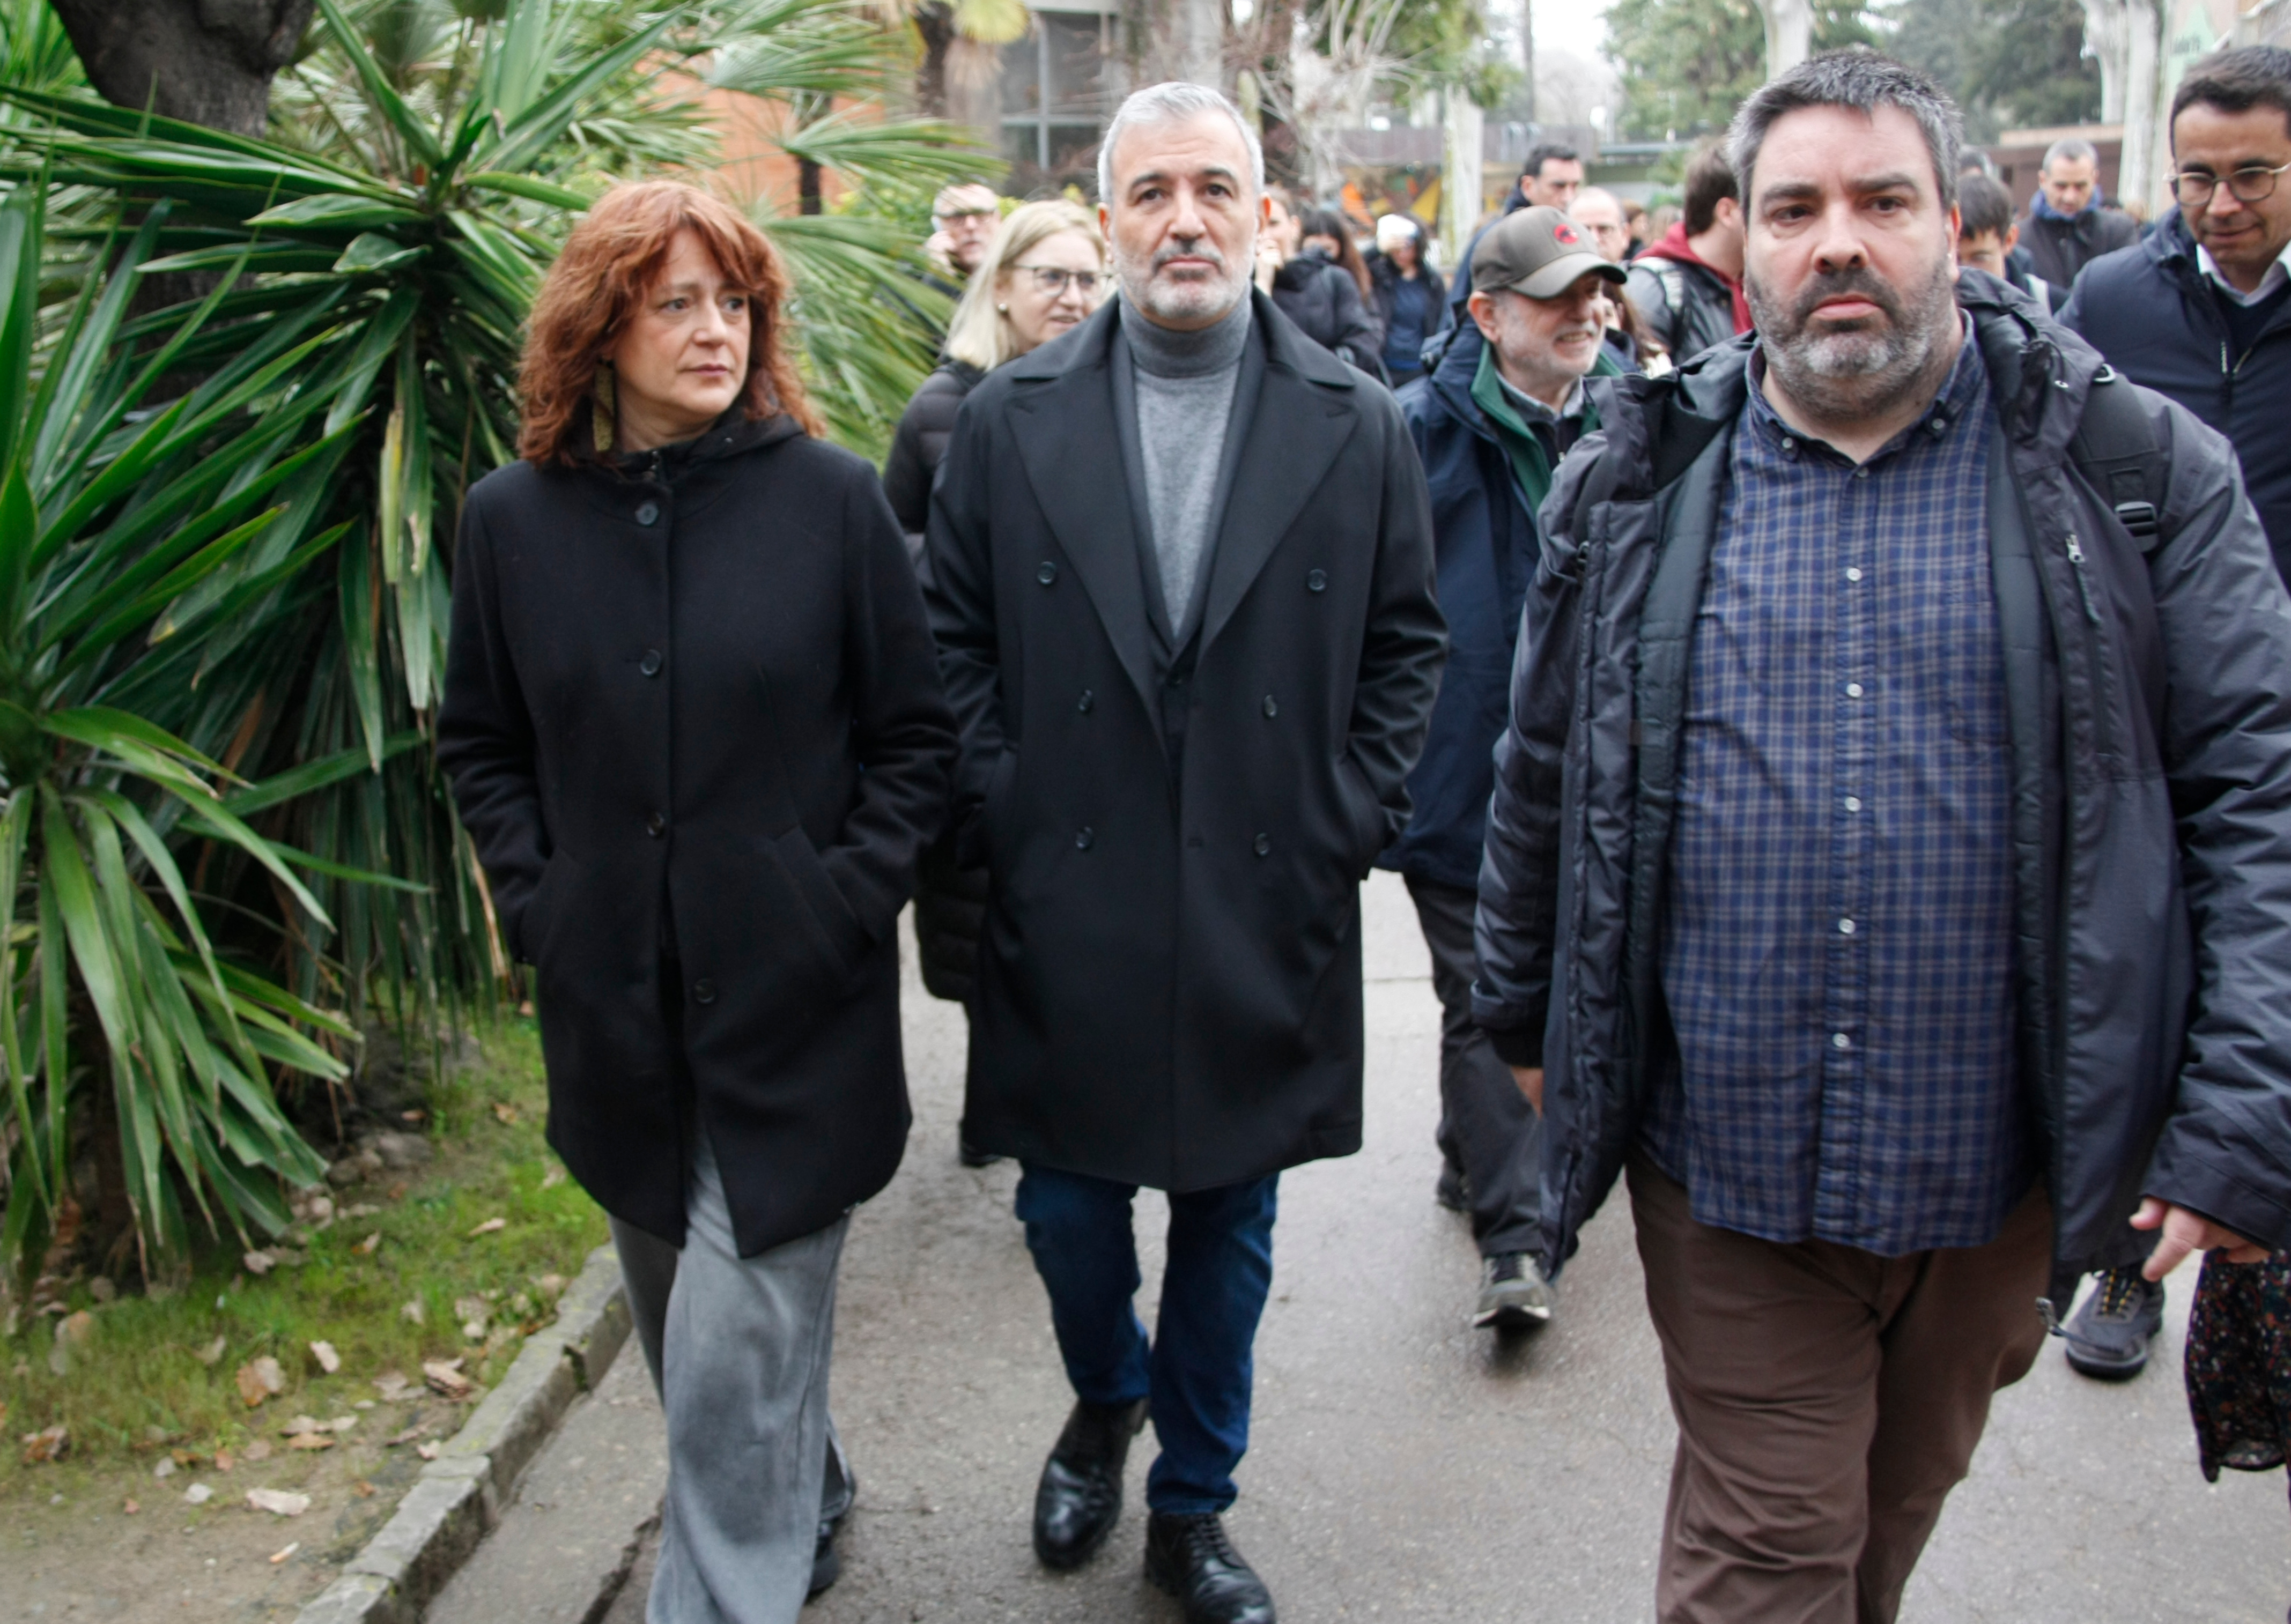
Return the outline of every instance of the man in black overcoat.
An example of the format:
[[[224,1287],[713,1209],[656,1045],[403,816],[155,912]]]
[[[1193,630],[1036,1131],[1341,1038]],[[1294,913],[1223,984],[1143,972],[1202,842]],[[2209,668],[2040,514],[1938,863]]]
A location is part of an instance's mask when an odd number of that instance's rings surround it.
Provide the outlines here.
[[[1444,653],[1424,476],[1391,395],[1306,339],[1250,285],[1262,202],[1262,157],[1240,115],[1216,92],[1172,83],[1131,96],[1107,131],[1098,181],[1121,294],[1084,326],[989,375],[964,405],[933,502],[928,603],[962,739],[956,797],[965,840],[993,880],[972,1018],[970,1133],[979,1147],[1022,1161],[1017,1202],[1078,1402],[1042,1475],[1033,1527],[1037,1555],[1054,1568],[1086,1560],[1117,1521],[1128,1442],[1150,1413],[1162,1449],[1148,1479],[1147,1575],[1185,1602],[1188,1620],[1270,1621],[1272,1601],[1221,1529],[1247,1436],[1253,1338],[1269,1283],[1275,1184],[1281,1170],[1360,1147],[1363,1051],[1358,883],[1409,816],[1404,781],[1421,747]],[[1130,1200],[1140,1185],[1170,1192],[1169,1259],[1155,1338],[1138,1323]]]

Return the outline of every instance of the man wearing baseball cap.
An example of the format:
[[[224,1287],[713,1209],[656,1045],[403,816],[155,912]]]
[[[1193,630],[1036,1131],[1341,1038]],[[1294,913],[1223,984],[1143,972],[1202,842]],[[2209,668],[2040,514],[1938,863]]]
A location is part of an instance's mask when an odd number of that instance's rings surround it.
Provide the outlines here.
[[[1468,1215],[1483,1264],[1473,1324],[1516,1329],[1549,1319],[1553,1298],[1539,1258],[1539,1122],[1470,1016],[1475,889],[1492,776],[1491,752],[1505,722],[1515,631],[1541,551],[1536,515],[1561,458],[1597,421],[1581,380],[1622,370],[1604,342],[1601,301],[1626,276],[1556,207],[1518,209],[1490,228],[1475,248],[1468,316],[1430,350],[1427,374],[1403,388],[1398,399],[1425,467],[1433,502],[1438,598],[1451,623],[1451,655],[1424,752],[1408,784],[1417,811],[1401,838],[1379,861],[1405,876],[1434,961],[1435,986],[1443,1003],[1439,1201]]]

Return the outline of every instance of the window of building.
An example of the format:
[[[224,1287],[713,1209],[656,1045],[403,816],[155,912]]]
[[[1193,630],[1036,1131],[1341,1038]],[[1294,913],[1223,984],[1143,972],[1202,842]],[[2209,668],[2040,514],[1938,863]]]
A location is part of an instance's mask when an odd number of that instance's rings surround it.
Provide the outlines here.
[[[1108,115],[1105,67],[1113,44],[1112,15],[1038,10],[1030,36],[1003,48],[1001,82],[1001,153],[1013,165],[1008,189],[1020,194],[1076,184],[1091,192],[1097,147]]]

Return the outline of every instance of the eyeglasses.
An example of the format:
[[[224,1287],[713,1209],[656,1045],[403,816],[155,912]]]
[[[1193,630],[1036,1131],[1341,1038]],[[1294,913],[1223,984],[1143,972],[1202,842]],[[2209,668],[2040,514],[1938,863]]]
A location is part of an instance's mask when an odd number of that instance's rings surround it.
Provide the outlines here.
[[[1077,271],[1052,266],[1019,264],[1012,266],[1011,269],[1030,272],[1040,292],[1054,295],[1062,294],[1071,281],[1085,298],[1094,296],[1099,283],[1104,277],[1102,272]]]
[[[2275,191],[2277,177],[2291,167],[2291,163],[2278,166],[2251,165],[2239,168],[2225,179],[2231,196],[2238,203],[2253,204],[2264,200]],[[2204,169],[2177,172],[2170,177],[2174,199],[2184,208],[2199,208],[2210,202],[2221,179]]]

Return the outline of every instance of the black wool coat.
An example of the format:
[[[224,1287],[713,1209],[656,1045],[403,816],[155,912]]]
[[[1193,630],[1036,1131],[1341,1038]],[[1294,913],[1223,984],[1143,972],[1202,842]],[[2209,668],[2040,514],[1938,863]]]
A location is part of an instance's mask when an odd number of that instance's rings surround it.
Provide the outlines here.
[[[1179,1191],[1217,1187],[1359,1148],[1363,1050],[1358,886],[1371,860],[1407,820],[1406,777],[1421,748],[1444,651],[1424,475],[1394,399],[1310,341],[1258,293],[1250,342],[1266,346],[1264,377],[1215,543],[1190,679],[1155,655],[1110,381],[1120,311],[1111,303],[1084,326],[988,376],[965,403],[932,504],[928,602],[962,738],[956,816],[992,880],[972,1012],[968,1134],[977,1146],[1101,1178]],[[1182,763],[1172,763],[1162,728],[1183,708]]]
[[[733,419],[686,451],[673,478],[513,463],[480,480],[467,497],[455,564],[453,628],[438,752],[487,877],[507,946],[535,969],[551,1099],[549,1139],[575,1177],[612,1215],[680,1245],[691,1131],[701,1124],[714,1148],[744,1256],[816,1231],[887,1184],[900,1161],[909,1120],[900,1045],[896,917],[910,892],[917,851],[942,823],[954,739],[921,603],[900,532],[868,464],[779,419],[753,424]]]

